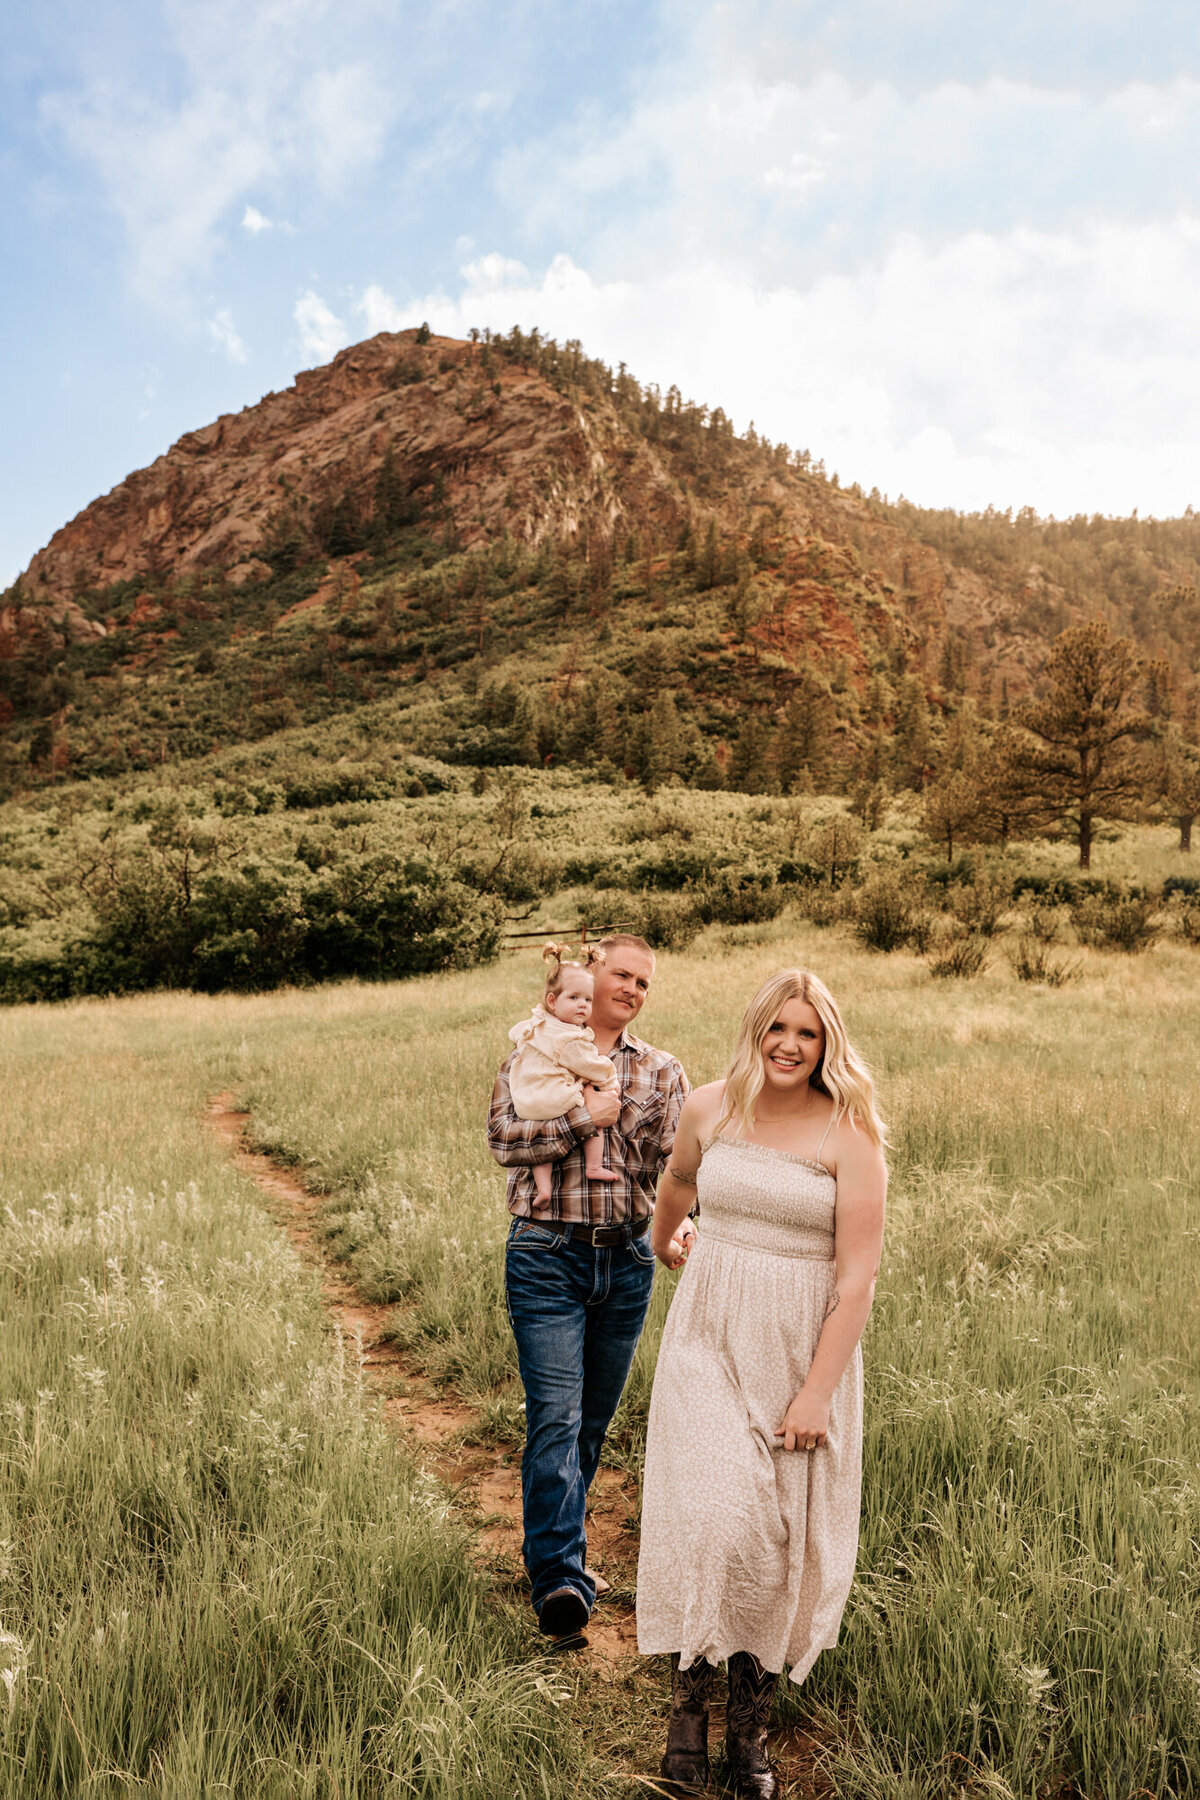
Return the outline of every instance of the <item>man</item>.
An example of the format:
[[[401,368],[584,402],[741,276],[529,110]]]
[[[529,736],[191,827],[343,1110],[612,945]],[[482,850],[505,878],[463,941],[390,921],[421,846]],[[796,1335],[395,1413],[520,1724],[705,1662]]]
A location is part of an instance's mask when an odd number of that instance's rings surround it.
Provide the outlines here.
[[[679,1061],[635,1037],[628,1029],[646,1001],[655,969],[655,955],[643,938],[616,933],[600,943],[606,958],[595,970],[591,1024],[597,1049],[611,1058],[620,1083],[620,1094],[587,1088],[584,1105],[550,1122],[521,1121],[512,1109],[505,1061],[496,1080],[488,1120],[489,1147],[508,1172],[507,1204],[513,1217],[506,1248],[506,1297],[526,1399],[526,1444],[522,1461],[524,1555],[540,1630],[563,1648],[579,1646],[596,1594],[596,1581],[586,1566],[585,1497],[598,1465],[605,1433],[623,1389],[650,1299],[654,1266],[648,1231],[657,1177],[669,1153],[688,1083]],[[612,1184],[587,1180],[582,1145],[599,1130],[606,1134],[606,1162],[617,1178]],[[554,1164],[550,1204],[534,1213],[533,1164]],[[672,1247],[683,1253],[687,1222]]]

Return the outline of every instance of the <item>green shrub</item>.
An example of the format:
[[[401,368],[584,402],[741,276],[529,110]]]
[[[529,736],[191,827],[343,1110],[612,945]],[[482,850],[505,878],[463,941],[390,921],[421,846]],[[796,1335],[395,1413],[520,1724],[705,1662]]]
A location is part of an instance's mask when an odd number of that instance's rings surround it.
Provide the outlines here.
[[[1034,898],[1027,909],[1025,933],[1041,944],[1048,946],[1058,941],[1065,910],[1053,897],[1041,896]]]
[[[915,904],[910,913],[907,934],[907,943],[918,955],[925,955],[930,949],[936,934],[940,916],[931,907]]]
[[[741,924],[766,922],[778,916],[789,897],[788,890],[778,883],[773,871],[751,868],[742,870],[724,869],[691,891],[690,900],[700,923]]]
[[[691,900],[683,895],[654,894],[640,898],[635,910],[635,929],[657,950],[684,950],[693,942],[701,928],[702,922]]]
[[[1159,928],[1154,915],[1158,909],[1158,896],[1129,890],[1123,892],[1093,893],[1078,901],[1071,909],[1072,923],[1080,942],[1096,948],[1121,951],[1127,954],[1137,954],[1149,948],[1158,935]]]
[[[950,886],[947,891],[947,901],[951,913],[968,931],[977,933],[984,937],[993,937],[1001,928],[1001,922],[1012,901],[1012,882],[1009,876],[983,866],[977,869],[970,882]]]
[[[321,871],[316,887],[305,897],[309,926],[305,947],[305,975],[317,979],[353,975],[376,979],[388,979],[445,969],[468,967],[497,955],[504,922],[504,904],[422,864],[406,864],[389,854]]]
[[[208,991],[263,991],[285,984],[348,976],[387,979],[478,964],[497,955],[504,922],[504,901],[477,891],[430,866],[389,855],[350,857],[313,869],[295,859],[286,864],[255,860],[190,872],[186,884],[167,858],[144,846],[117,865],[113,879],[97,897],[89,923],[40,922],[35,930],[0,932],[0,1000],[11,1003],[179,987]]]
[[[903,947],[908,941],[914,910],[911,890],[893,869],[882,869],[854,893],[851,914],[855,936],[864,947],[884,953],[890,953]]]
[[[980,934],[959,929],[941,934],[935,941],[926,957],[927,965],[935,978],[970,979],[983,973],[989,965],[988,940]]]
[[[635,888],[674,891],[695,887],[716,878],[718,872],[728,865],[730,858],[728,850],[722,852],[714,846],[698,846],[669,843],[652,855],[641,858],[629,871],[630,885]]]
[[[1186,900],[1171,910],[1179,934],[1187,943],[1195,947],[1200,947],[1200,901]]]
[[[849,890],[834,888],[822,883],[818,885],[801,885],[797,894],[798,908],[803,917],[820,928],[825,929],[842,922],[847,916],[848,907],[853,908],[853,896]]]
[[[1009,959],[1017,980],[1058,988],[1066,985],[1078,977],[1080,970],[1078,960],[1070,961],[1053,955],[1047,941],[1029,929],[1022,932],[1009,952]]]
[[[77,928],[51,920],[38,920],[27,929],[0,929],[0,1003],[13,1004],[65,999],[97,991],[109,991],[93,985],[91,943]]]

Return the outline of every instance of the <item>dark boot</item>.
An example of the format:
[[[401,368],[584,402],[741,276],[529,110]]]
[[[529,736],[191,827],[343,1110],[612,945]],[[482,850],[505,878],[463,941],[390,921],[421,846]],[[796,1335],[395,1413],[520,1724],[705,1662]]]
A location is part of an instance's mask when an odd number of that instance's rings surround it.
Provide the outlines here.
[[[705,1661],[694,1662],[686,1671],[680,1671],[678,1654],[672,1657],[672,1705],[665,1751],[661,1764],[661,1778],[672,1794],[682,1796],[704,1793],[709,1782],[708,1731],[708,1708],[714,1673],[713,1666]]]
[[[764,1668],[751,1653],[739,1652],[729,1656],[725,1751],[734,1794],[749,1800],[774,1800],[779,1792],[778,1780],[766,1756],[765,1748],[777,1676]]]

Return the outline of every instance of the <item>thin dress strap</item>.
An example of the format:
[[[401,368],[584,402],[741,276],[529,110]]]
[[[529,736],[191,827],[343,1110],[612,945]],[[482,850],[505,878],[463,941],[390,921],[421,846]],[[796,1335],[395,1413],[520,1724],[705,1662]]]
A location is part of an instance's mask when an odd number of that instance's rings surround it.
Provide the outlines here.
[[[831,1113],[826,1129],[819,1146],[817,1156],[815,1160],[823,1165],[822,1153],[824,1149],[825,1143],[832,1128],[836,1115],[836,1108]]]

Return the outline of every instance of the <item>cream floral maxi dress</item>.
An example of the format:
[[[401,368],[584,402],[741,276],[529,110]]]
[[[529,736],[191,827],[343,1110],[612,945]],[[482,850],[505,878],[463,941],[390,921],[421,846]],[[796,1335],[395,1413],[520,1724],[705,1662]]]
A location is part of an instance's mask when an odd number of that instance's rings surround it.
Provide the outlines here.
[[[835,1281],[834,1246],[835,1178],[824,1165],[756,1144],[720,1138],[707,1145],[699,1171],[700,1233],[671,1304],[656,1371],[649,1414],[637,1587],[638,1645],[643,1654],[679,1652],[682,1666],[749,1650],[770,1671],[790,1666],[791,1680],[801,1682],[822,1649],[834,1646],[855,1568],[860,1512],[862,1424],[862,1359],[857,1348],[833,1396],[827,1443],[813,1452],[785,1451],[773,1435],[809,1370]]]

